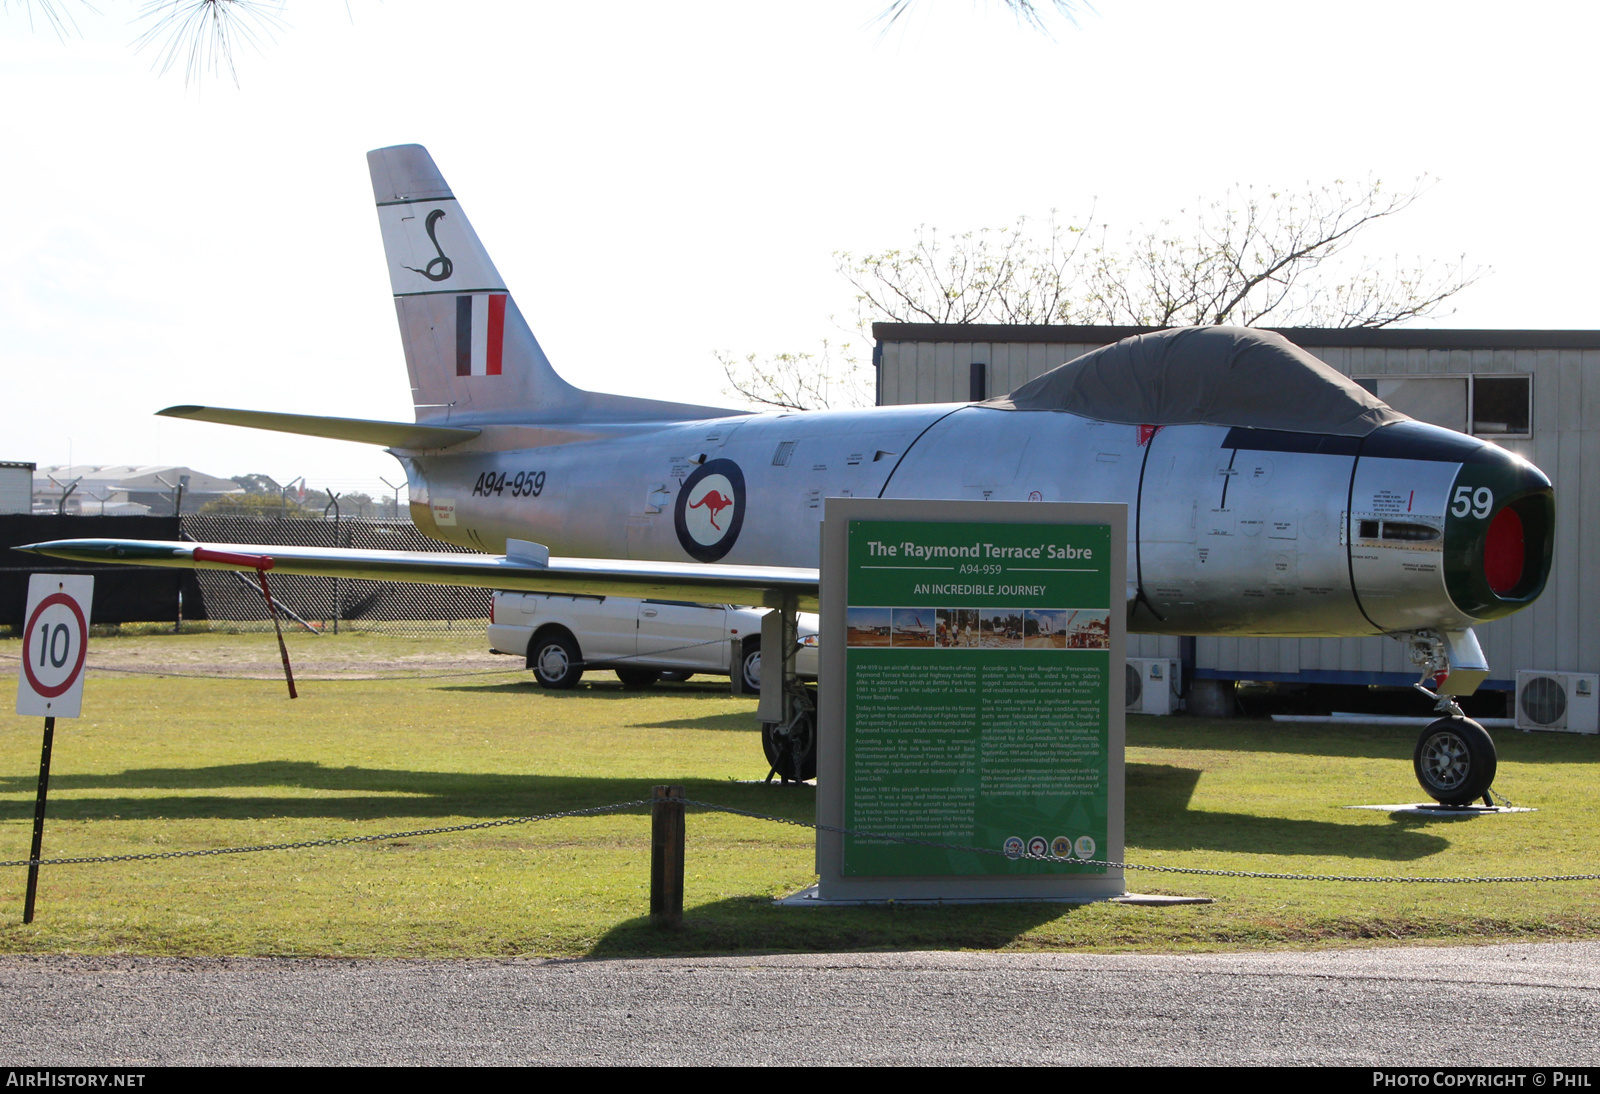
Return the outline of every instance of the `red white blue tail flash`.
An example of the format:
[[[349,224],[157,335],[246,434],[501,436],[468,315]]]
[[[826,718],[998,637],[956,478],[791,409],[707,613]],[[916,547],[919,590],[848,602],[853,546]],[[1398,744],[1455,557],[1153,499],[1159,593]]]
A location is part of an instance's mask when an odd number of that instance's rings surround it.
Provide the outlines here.
[[[474,294],[456,296],[456,376],[501,375],[507,294]]]

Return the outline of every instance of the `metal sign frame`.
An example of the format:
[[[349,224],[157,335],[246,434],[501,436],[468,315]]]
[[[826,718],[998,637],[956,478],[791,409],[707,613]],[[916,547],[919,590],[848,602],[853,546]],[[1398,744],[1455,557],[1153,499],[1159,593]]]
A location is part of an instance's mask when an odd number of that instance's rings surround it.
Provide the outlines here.
[[[30,578],[23,636],[22,662],[18,676],[16,714],[55,718],[78,718],[81,711],[85,661],[93,592],[93,576],[34,574]],[[39,664],[34,664],[37,649]]]
[[[24,905],[23,924],[33,923],[56,718],[78,718],[81,709],[89,624],[92,613],[94,576],[78,575],[34,574],[30,578],[24,629],[16,708],[18,715],[43,715],[45,719]],[[39,650],[37,667],[33,663],[33,649]]]

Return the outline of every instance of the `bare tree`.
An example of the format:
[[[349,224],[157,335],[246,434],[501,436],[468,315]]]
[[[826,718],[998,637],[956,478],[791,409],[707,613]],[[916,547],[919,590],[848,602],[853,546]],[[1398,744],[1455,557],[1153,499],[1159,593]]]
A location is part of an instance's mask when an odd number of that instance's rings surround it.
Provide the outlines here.
[[[851,353],[849,343],[835,347],[825,340],[818,353],[782,353],[764,357],[755,353],[739,359],[724,351],[715,355],[723,367],[729,385],[726,392],[751,404],[789,410],[804,410],[835,405],[868,405],[872,400],[871,380]]]
[[[835,252],[835,269],[855,290],[853,324],[844,330],[852,340],[833,345],[824,340],[818,353],[749,354],[740,360],[727,353],[716,354],[729,383],[723,391],[752,405],[801,410],[832,406],[870,405],[874,396],[873,375],[852,352],[853,345],[871,343],[871,323],[882,320],[936,323],[1064,323],[1076,321],[1076,286],[1085,236],[1082,228],[1063,224],[1053,217],[1036,233],[1024,217],[1008,228],[982,229],[948,237],[929,227],[918,228],[911,248],[864,255]]]
[[[871,321],[893,316],[903,322],[960,323],[985,322],[1018,323],[1070,323],[1078,310],[1073,295],[1080,272],[1080,251],[1087,237],[1083,228],[1060,223],[1053,214],[1042,230],[1034,231],[1025,217],[1009,228],[975,230],[954,236],[942,236],[936,228],[920,227],[910,248],[858,256],[850,252],[835,252],[835,269],[856,291],[857,326],[867,331]]]
[[[1111,243],[1108,229],[1089,218],[1080,227],[1052,218],[1038,229],[1023,219],[1011,227],[949,235],[919,227],[910,248],[863,255],[835,252],[836,271],[855,289],[855,327],[868,343],[872,321],[912,323],[1089,324],[1165,327],[1222,324],[1291,326],[1380,327],[1441,313],[1449,301],[1487,272],[1467,265],[1465,259],[1409,265],[1347,253],[1362,230],[1406,210],[1428,187],[1423,178],[1404,191],[1388,192],[1376,178],[1291,192],[1236,186],[1220,200],[1202,203],[1196,213],[1131,231],[1120,246]],[[846,353],[833,366],[829,385],[806,384],[803,372],[812,355],[749,356],[742,364],[723,357],[731,392],[755,404],[807,409],[831,405],[864,405],[872,387],[860,362]]]
[[[1086,278],[1091,290],[1084,307],[1096,323],[1164,326],[1221,324],[1379,327],[1439,313],[1446,302],[1479,279],[1485,271],[1467,268],[1464,255],[1451,263],[1429,263],[1414,267],[1367,257],[1341,260],[1361,231],[1408,208],[1427,189],[1428,179],[1418,179],[1407,191],[1387,192],[1377,179],[1356,183],[1339,182],[1298,192],[1235,188],[1218,201],[1203,204],[1184,228],[1164,220],[1154,230],[1133,232],[1120,252],[1101,245]]]

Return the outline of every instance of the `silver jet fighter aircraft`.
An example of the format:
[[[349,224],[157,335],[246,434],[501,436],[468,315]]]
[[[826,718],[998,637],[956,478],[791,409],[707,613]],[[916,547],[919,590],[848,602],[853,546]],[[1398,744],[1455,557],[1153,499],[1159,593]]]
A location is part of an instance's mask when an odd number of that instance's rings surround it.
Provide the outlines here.
[[[1451,696],[1471,694],[1489,670],[1471,628],[1531,604],[1550,573],[1554,504],[1551,482],[1533,465],[1489,443],[1411,420],[1276,334],[1237,328],[1187,328],[1144,335],[1092,352],[990,402],[796,413],[750,413],[583,391],[558,376],[428,152],[411,144],[368,153],[377,208],[415,406],[414,424],[181,405],[160,412],[168,416],[381,444],[405,467],[412,520],[428,535],[486,552],[480,556],[291,547],[94,540],[35,544],[36,552],[82,560],[228,568],[268,555],[279,572],[684,599],[815,607],[822,499],[840,496],[1114,502],[1130,509],[1128,624],[1133,632],[1252,636],[1393,636],[1407,643],[1443,715],[1418,740],[1415,769],[1424,788],[1441,802],[1465,804],[1485,793],[1494,775],[1495,750],[1483,728],[1463,717]],[[809,695],[785,671],[780,702],[762,704],[767,755],[785,778],[814,773],[814,720]]]

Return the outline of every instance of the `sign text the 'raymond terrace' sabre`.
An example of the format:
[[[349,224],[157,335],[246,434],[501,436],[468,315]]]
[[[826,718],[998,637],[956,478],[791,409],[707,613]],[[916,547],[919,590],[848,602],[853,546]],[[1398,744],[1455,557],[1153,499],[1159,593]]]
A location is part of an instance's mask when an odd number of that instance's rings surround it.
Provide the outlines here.
[[[1123,678],[1122,557],[1124,512],[1083,521],[1083,506],[1027,506],[1028,521],[1008,522],[994,503],[966,503],[981,507],[989,520],[850,519],[845,522],[841,782],[838,804],[845,829],[1002,852],[994,855],[851,835],[839,840],[838,879],[855,879],[1010,878],[1022,883],[1067,877],[1121,883],[1087,861],[1121,855],[1122,711],[1111,704]],[[1027,855],[1049,855],[1060,861],[1036,861]]]

